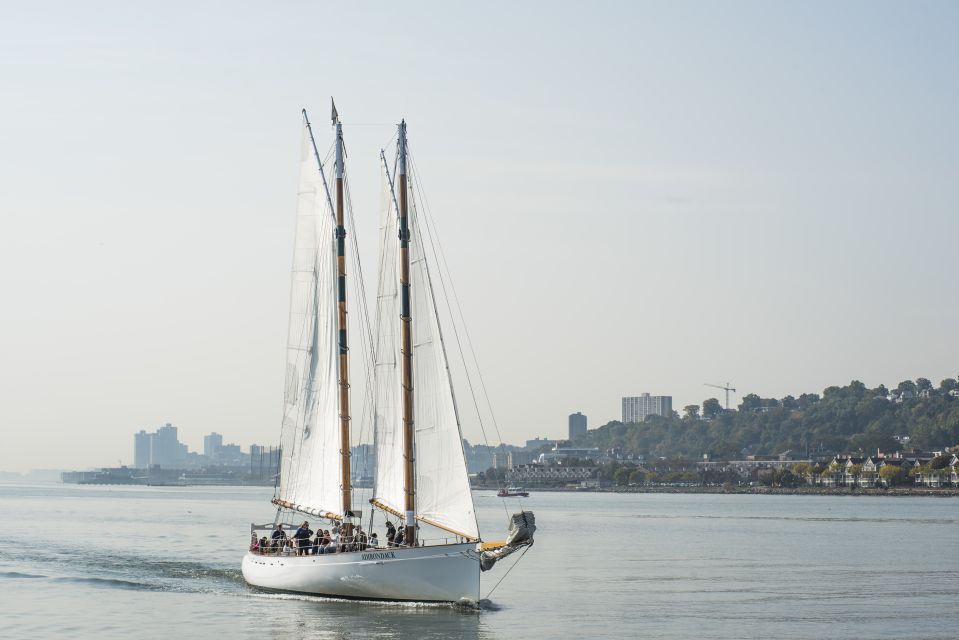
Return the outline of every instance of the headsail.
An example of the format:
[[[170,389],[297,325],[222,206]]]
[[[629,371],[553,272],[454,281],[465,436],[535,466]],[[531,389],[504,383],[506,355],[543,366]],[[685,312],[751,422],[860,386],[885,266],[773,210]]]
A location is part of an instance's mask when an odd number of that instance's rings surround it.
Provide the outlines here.
[[[430,260],[427,253],[418,214],[414,207],[411,228],[411,277],[413,332],[414,415],[416,451],[416,483],[417,515],[474,539],[479,537],[463,449],[463,444],[448,365],[430,273]]]
[[[287,352],[284,412],[281,440],[282,450],[281,482],[277,498],[281,504],[320,514],[341,514],[341,467],[338,423],[339,405],[337,386],[336,276],[334,222],[327,190],[314,152],[308,124],[304,123],[299,182]]]
[[[459,424],[430,274],[431,255],[414,205],[410,221],[410,279],[412,328],[415,449],[416,518],[472,539],[478,539],[479,535],[467,473]],[[377,330],[375,356],[377,473],[376,500],[396,513],[402,513],[404,494],[399,322],[398,262],[396,249],[398,229],[395,209],[389,206],[381,228],[380,278],[377,302]]]
[[[399,318],[400,314],[397,241],[398,231],[397,212],[392,203],[392,185],[384,184],[385,196],[380,228],[380,246],[374,344],[374,435],[376,454],[375,498],[395,513],[403,513],[404,500],[403,429],[402,425]]]

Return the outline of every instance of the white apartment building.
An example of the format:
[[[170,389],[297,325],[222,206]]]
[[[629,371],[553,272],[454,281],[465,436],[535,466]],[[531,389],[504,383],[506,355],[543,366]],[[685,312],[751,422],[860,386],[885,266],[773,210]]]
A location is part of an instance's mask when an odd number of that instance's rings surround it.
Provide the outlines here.
[[[644,393],[640,396],[622,398],[622,423],[641,423],[650,415],[668,416],[672,410],[672,396],[652,396],[648,393]]]

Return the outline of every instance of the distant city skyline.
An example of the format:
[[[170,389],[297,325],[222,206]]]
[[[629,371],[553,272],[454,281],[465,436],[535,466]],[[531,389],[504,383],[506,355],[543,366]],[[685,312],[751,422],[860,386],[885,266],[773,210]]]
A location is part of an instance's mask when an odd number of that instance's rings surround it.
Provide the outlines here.
[[[301,107],[309,108],[322,155],[330,148],[329,101],[332,94],[344,124],[350,193],[369,306],[376,290],[381,187],[378,155],[405,117],[414,160],[484,375],[479,405],[488,392],[496,416],[483,421],[488,438],[519,442],[533,434],[562,439],[570,412],[581,411],[597,426],[617,417],[620,399],[642,389],[669,391],[678,407],[704,400],[703,382],[728,381],[742,393],[781,398],[859,379],[871,387],[923,375],[936,380],[957,375],[955,240],[959,235],[959,96],[958,3],[623,3],[529,3],[339,5],[334,22],[321,4],[160,3],[145,11],[113,3],[53,2],[0,5],[0,46],[3,50],[0,251],[0,425],[5,435],[0,470],[111,464],[130,458],[129,431],[173,421],[194,451],[211,430],[243,443],[277,441],[281,422]],[[455,379],[465,438],[484,440],[464,379]],[[359,319],[357,272],[348,272],[350,318]],[[351,381],[359,431],[364,381]],[[354,340],[351,370],[362,371],[363,351]]]

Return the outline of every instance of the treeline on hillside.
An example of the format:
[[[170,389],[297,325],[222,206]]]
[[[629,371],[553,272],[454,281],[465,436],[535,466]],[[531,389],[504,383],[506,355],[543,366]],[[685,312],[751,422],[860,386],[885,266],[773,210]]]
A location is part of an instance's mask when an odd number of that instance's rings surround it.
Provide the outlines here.
[[[822,394],[805,394],[777,399],[746,395],[736,411],[725,411],[715,397],[684,408],[684,415],[652,416],[642,423],[611,422],[573,441],[573,446],[612,448],[653,457],[700,457],[705,453],[716,459],[737,459],[745,455],[773,455],[789,450],[801,455],[808,451],[854,452],[897,451],[904,447],[896,437],[909,436],[909,447],[926,450],[959,444],[959,380],[946,378],[936,387],[927,378],[903,381],[892,391],[883,385],[870,389],[857,380],[848,385],[828,387]]]

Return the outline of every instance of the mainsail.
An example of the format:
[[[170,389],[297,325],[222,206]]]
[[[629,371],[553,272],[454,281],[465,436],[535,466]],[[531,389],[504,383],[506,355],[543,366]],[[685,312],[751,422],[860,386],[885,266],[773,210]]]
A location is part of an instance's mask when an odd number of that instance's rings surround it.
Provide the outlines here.
[[[479,539],[479,535],[463,451],[462,439],[429,269],[430,262],[422,227],[414,207],[410,220],[410,278],[412,326],[415,447],[415,481],[416,515],[418,519],[471,539]],[[400,311],[397,246],[398,225],[395,208],[388,205],[381,227],[381,250],[377,301],[375,359],[375,427],[377,456],[376,501],[395,513],[403,513],[404,485],[402,403],[400,365]]]
[[[338,426],[339,402],[337,395],[337,378],[336,279],[334,221],[320,167],[315,156],[308,124],[304,123],[302,143],[291,294],[283,420],[281,440],[282,452],[281,481],[277,498],[280,504],[320,515],[342,513],[340,441]]]

